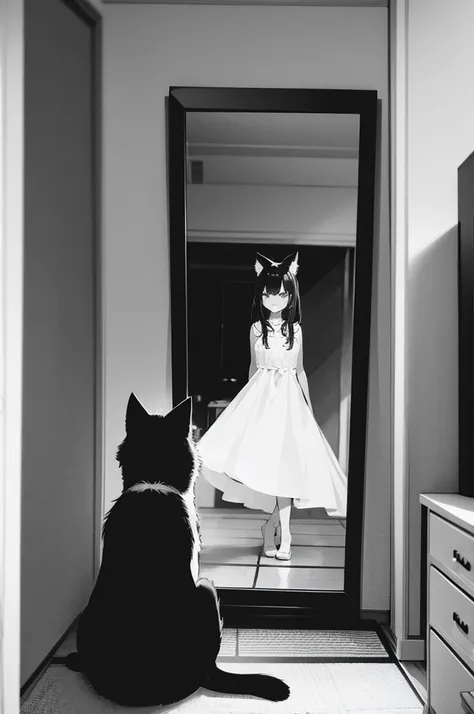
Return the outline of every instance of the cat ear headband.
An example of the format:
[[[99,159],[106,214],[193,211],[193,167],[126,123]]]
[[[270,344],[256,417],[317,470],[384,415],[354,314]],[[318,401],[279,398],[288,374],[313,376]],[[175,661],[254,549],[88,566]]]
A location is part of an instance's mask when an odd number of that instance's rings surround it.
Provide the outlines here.
[[[282,274],[282,275],[289,271],[294,276],[296,276],[299,267],[298,262],[298,252],[291,254],[279,263],[268,258],[257,252],[257,256],[255,264],[255,271],[258,277],[263,270],[269,271],[268,270],[273,267],[277,268]]]

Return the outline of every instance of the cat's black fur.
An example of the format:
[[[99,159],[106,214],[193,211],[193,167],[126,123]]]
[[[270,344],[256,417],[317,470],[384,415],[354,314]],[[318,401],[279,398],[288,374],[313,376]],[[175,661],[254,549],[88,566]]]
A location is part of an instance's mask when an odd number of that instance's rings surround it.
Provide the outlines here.
[[[148,414],[132,393],[128,403],[126,417],[126,437],[118,450],[117,457],[122,469],[123,491],[106,516],[103,528],[103,557],[98,577],[88,605],[80,617],[77,634],[77,653],[67,656],[66,663],[72,669],[82,671],[99,694],[122,705],[134,706],[161,705],[180,701],[202,686],[216,692],[253,695],[275,701],[286,700],[290,694],[288,686],[277,678],[259,674],[235,674],[222,671],[215,665],[223,634],[216,589],[206,578],[197,579],[197,559],[200,543],[194,500],[194,484],[199,466],[197,452],[190,433],[191,399],[185,400],[165,417]],[[166,487],[159,491],[159,483]],[[140,490],[127,490],[134,486]]]

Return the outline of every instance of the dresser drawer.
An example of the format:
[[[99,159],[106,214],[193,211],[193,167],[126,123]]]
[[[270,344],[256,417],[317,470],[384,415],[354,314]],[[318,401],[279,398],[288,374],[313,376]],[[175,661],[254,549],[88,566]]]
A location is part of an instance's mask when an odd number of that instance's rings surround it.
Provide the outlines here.
[[[459,647],[468,658],[474,668],[474,601],[466,595],[448,579],[431,565],[430,570],[429,616],[430,620],[430,626],[435,628],[449,641]]]
[[[451,572],[456,574],[460,579],[474,589],[474,536],[465,532],[430,512],[429,533],[429,553],[446,568]]]
[[[465,666],[448,648],[432,630],[430,630],[429,642],[430,662],[430,696],[429,703],[434,714],[464,714],[460,695],[461,691],[469,691],[474,689],[474,676]]]

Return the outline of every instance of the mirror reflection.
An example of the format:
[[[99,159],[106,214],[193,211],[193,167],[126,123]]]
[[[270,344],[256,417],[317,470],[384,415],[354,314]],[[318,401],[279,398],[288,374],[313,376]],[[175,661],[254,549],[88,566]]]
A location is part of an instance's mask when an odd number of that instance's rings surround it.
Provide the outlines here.
[[[212,579],[217,587],[307,590],[343,590],[351,389],[351,365],[356,239],[359,115],[194,112],[187,115],[187,230],[188,390],[193,399],[193,427],[203,463],[195,491],[202,535],[201,574]]]

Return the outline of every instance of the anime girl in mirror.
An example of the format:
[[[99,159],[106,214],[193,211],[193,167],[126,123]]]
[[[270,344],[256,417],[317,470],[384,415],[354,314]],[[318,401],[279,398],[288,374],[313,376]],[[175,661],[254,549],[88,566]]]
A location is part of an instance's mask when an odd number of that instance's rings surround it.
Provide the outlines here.
[[[270,514],[262,528],[264,556],[283,560],[291,560],[290,512],[292,503],[297,509],[324,508],[329,516],[345,517],[347,504],[347,478],[329,444],[314,417],[303,362],[303,338],[300,301],[297,277],[298,253],[291,254],[279,264],[257,252],[255,268],[257,274],[251,318],[250,337],[250,365],[248,382],[205,433],[198,445],[203,464],[202,473],[212,485],[222,491],[223,500],[242,504],[249,509],[259,509]],[[274,542],[279,530],[280,534],[279,548]]]

